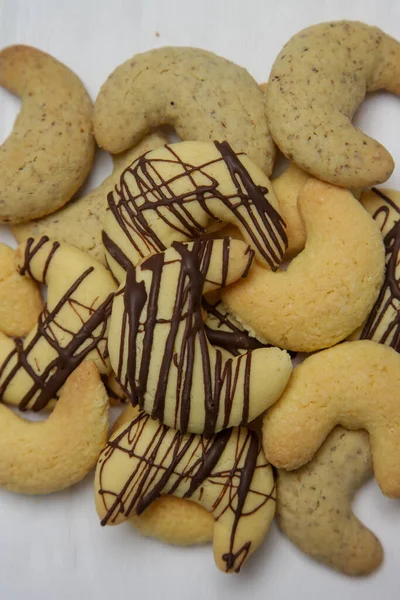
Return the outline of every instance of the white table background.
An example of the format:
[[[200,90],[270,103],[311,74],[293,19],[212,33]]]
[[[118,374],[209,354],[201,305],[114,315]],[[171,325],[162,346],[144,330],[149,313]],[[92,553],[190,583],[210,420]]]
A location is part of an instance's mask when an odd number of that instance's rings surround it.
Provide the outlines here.
[[[84,482],[65,492],[45,497],[26,497],[0,491],[0,600],[38,599],[45,600],[140,598],[234,600],[243,598],[277,600],[314,598],[335,599],[392,600],[399,598],[400,530],[400,502],[385,498],[372,480],[358,495],[355,505],[357,514],[380,537],[386,553],[383,567],[373,576],[353,579],[337,574],[310,560],[283,538],[274,525],[267,540],[238,576],[221,574],[214,566],[211,546],[187,549],[169,547],[153,540],[139,537],[128,524],[101,529],[93,504],[92,478],[90,474]],[[109,73],[119,64],[136,53],[164,45],[191,45],[211,50],[246,67],[259,82],[267,80],[273,60],[289,37],[307,25],[325,20],[345,18],[362,20],[381,27],[400,39],[400,3],[396,0],[308,0],[163,0],[0,0],[0,47],[16,43],[30,44],[45,50],[64,62],[81,77],[93,99]],[[366,100],[357,117],[357,123],[382,142],[400,163],[399,121],[400,104],[397,98],[382,93]],[[10,131],[19,107],[18,100],[0,89],[0,143]],[[110,157],[101,153],[87,187],[97,184],[111,169]],[[390,180],[390,186],[400,188],[400,173],[398,169]],[[11,242],[12,238],[5,228],[0,228],[0,239]]]

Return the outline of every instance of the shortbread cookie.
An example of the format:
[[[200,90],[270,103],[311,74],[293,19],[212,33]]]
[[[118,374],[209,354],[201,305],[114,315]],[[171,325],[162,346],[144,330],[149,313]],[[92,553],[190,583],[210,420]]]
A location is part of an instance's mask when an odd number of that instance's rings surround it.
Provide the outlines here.
[[[24,341],[10,339],[0,333],[0,400],[27,409],[40,410],[55,398],[69,376],[83,360],[93,360],[101,373],[108,373],[110,369],[106,344],[108,317],[111,312],[111,304],[116,286],[110,274],[104,266],[74,247],[43,237],[39,239],[31,238],[17,249],[17,265],[21,274],[27,274],[35,281],[47,284],[47,302],[36,324]]]
[[[94,257],[98,261],[105,263],[105,253],[102,241],[102,232],[103,222],[107,205],[107,193],[117,185],[124,170],[139,156],[168,142],[167,137],[160,132],[155,132],[146,137],[139,145],[119,155],[113,156],[114,167],[112,173],[97,187],[88,194],[69,203],[55,213],[33,221],[17,225],[12,227],[12,233],[20,244],[30,237],[40,237],[44,235],[73,245]]]
[[[130,524],[143,535],[155,538],[168,544],[184,546],[189,546],[207,543],[212,541],[214,520],[211,514],[198,504],[190,500],[171,496],[159,496],[141,515],[134,515],[130,517]],[[118,429],[136,419],[140,412],[138,408],[128,405],[113,425],[112,434]]]
[[[350,192],[311,178],[302,188],[299,198],[299,206],[307,232],[306,248],[290,264],[286,271],[274,273],[254,264],[246,278],[222,290],[222,298],[229,311],[236,315],[243,325],[258,338],[279,347],[297,351],[309,352],[331,346],[344,339],[364,321],[377,298],[384,274],[384,249],[379,228]]]
[[[183,432],[203,433],[207,438],[224,428],[249,422],[269,407],[280,396],[286,385],[292,370],[290,356],[277,348],[268,348],[250,351],[234,358],[228,352],[213,347],[208,341],[204,327],[201,306],[202,294],[227,285],[247,273],[254,253],[244,242],[224,238],[224,240],[199,240],[186,244],[176,242],[166,251],[152,255],[135,268],[128,269],[126,280],[114,299],[110,324],[108,346],[112,368],[132,403],[137,404],[153,417]]]
[[[34,326],[43,308],[43,302],[37,285],[27,277],[19,274],[15,266],[15,251],[9,247],[0,243],[0,331],[8,336],[16,337],[25,336]]]
[[[107,260],[116,278],[121,281],[129,264],[135,265],[147,255],[167,249],[174,241],[188,241],[204,233],[209,223],[213,221],[231,223],[239,228],[247,243],[253,247],[259,260],[269,268],[276,269],[282,260],[287,242],[283,220],[278,212],[278,202],[268,178],[247,156],[235,153],[227,143],[184,142],[160,148],[141,157],[125,171],[118,186],[108,196],[108,208],[105,219],[103,240],[107,253]]]
[[[306,229],[298,207],[298,199],[301,189],[309,178],[308,174],[300,169],[292,162],[283,173],[271,181],[279,202],[279,210],[286,224],[286,232],[288,240],[288,246],[285,254],[286,258],[290,258],[296,255],[304,249],[306,241]]]
[[[224,430],[208,440],[199,435],[183,434],[159,423],[141,411],[136,419],[114,432],[99,458],[95,479],[95,498],[97,511],[102,524],[118,524],[135,514],[141,515],[159,496],[168,494],[195,501],[212,514],[214,519],[213,540],[215,561],[219,569],[228,572],[239,571],[244,562],[259,546],[268,532],[275,510],[275,485],[271,466],[267,463],[260,447],[257,434],[242,428]]]
[[[136,55],[115,69],[101,88],[95,103],[94,114],[94,131],[98,144],[111,153],[118,153],[136,144],[155,127],[167,124],[172,125],[181,139],[191,141],[227,141],[236,151],[244,152],[269,175],[272,171],[275,153],[275,148],[270,135],[266,115],[264,97],[256,82],[246,70],[231,62],[210,52],[196,48],[174,47],[164,47]]]
[[[356,21],[337,21],[313,25],[299,32],[283,47],[272,68],[266,92],[266,104],[268,121],[274,140],[282,152],[300,168],[320,179],[348,188],[365,187],[386,181],[394,169],[393,158],[382,145],[352,125],[351,120],[364,98],[366,93],[381,89],[400,95],[400,43],[379,29]]]
[[[355,493],[372,474],[373,470],[368,435],[365,431],[349,431],[337,426],[331,433],[310,463],[296,471],[288,472],[282,469],[278,469],[277,488],[277,516],[279,526],[295,545],[316,560],[348,575],[362,575],[372,572],[381,564],[383,557],[383,549],[377,537],[359,521],[352,511],[352,503]]]
[[[97,369],[92,361],[87,361],[78,366],[66,381],[57,404],[52,414],[43,422],[29,422],[18,416],[8,408],[0,404],[0,420],[3,429],[0,438],[0,487],[23,494],[47,494],[67,488],[84,478],[96,463],[99,455],[106,442],[109,423],[108,398]]]
[[[71,70],[51,56],[33,47],[17,45],[6,48],[0,52],[0,84],[21,98],[22,105],[12,132],[0,148],[0,181],[1,189],[0,222],[13,224],[30,220],[54,212],[69,200],[83,183],[92,166],[95,145],[92,130],[92,103],[81,81]]]
[[[400,356],[392,348],[367,340],[344,343],[309,357],[295,369],[287,387],[279,400],[266,414],[263,425],[263,445],[268,460],[277,467],[292,470],[300,467],[310,461],[333,427],[340,424],[348,429],[365,429],[369,432],[375,477],[384,494],[394,497],[400,497],[400,377]]]
[[[391,346],[397,351],[400,352],[400,318],[399,314],[400,306],[400,193],[393,190],[382,190],[373,187],[362,195],[361,202],[378,224],[382,232],[386,255],[386,263],[385,278],[378,297],[366,321],[349,339],[368,339]]]

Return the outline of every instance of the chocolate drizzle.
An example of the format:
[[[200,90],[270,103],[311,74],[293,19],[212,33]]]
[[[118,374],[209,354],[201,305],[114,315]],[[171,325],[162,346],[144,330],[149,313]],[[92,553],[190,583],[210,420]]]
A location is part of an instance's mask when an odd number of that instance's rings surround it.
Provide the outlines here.
[[[74,282],[50,311],[46,305],[39,318],[35,334],[24,343],[19,339],[15,339],[15,346],[0,366],[0,400],[22,370],[33,380],[28,390],[20,400],[19,407],[22,411],[29,408],[35,411],[43,409],[49,401],[57,397],[58,392],[70,375],[92,350],[96,350],[101,361],[105,362],[107,356],[106,349],[106,336],[107,320],[111,312],[112,293],[96,309],[91,305],[84,305],[78,300],[80,286],[94,272],[94,267],[88,267]],[[20,272],[31,274],[30,263],[38,251],[47,243],[51,244],[41,278],[44,282],[50,264],[60,246],[59,242],[49,242],[48,237],[42,237],[35,246],[32,237],[27,241],[24,259]],[[40,368],[31,356],[38,344],[42,345],[44,339],[57,355],[45,365]],[[64,319],[58,321],[61,311],[69,308],[79,314],[82,324],[78,331],[73,331],[67,328]],[[62,333],[63,345],[59,344],[57,336]],[[97,300],[94,290],[94,304]],[[99,346],[104,346],[101,352]]]
[[[165,250],[173,240],[186,241],[199,237],[204,231],[209,219],[221,222],[220,215],[228,209],[232,214],[231,221],[240,227],[259,254],[275,271],[281,263],[287,244],[284,221],[265,196],[269,190],[256,184],[240,160],[240,156],[233,151],[227,142],[214,142],[220,157],[198,165],[188,164],[179,156],[180,144],[166,147],[169,157],[160,159],[155,152],[141,156],[121,174],[119,186],[115,186],[115,191],[108,194],[108,208],[119,227],[120,233],[125,239],[124,248],[130,248],[129,256],[119,249],[118,241],[108,229],[103,236],[103,242],[109,255],[126,271],[128,261],[134,265],[150,254]],[[236,191],[229,196],[220,191],[220,182],[209,174],[217,163],[225,166],[225,172],[220,174],[232,182]],[[160,166],[171,165],[171,176],[167,179],[163,177]],[[155,232],[154,223],[160,220],[168,226]],[[177,189],[186,191],[177,194]]]
[[[223,430],[208,440],[200,435],[183,434],[154,421],[141,411],[138,416],[113,439],[109,440],[98,461],[97,491],[104,507],[102,525],[114,523],[133,514],[140,514],[163,493],[191,499],[200,503],[213,514],[215,520],[224,519],[224,527],[230,530],[226,551],[222,556],[227,571],[239,571],[251,548],[252,539],[243,540],[246,535],[245,521],[265,506],[269,500],[275,501],[275,487],[271,480],[258,474],[256,483],[254,474],[265,470],[266,477],[271,468],[263,456],[256,432],[238,428]],[[117,487],[108,488],[107,481],[116,481],[112,474],[119,468],[117,461],[123,456],[124,481]],[[207,485],[206,501],[203,492]]]
[[[386,261],[385,278],[378,297],[360,335],[360,339],[370,339],[389,346],[400,352],[400,235],[400,209],[391,199],[378,189],[372,187],[372,190],[383,199],[386,205],[380,206],[372,216],[377,220],[383,214],[384,219],[380,229],[386,232],[383,239],[386,253]],[[394,210],[394,218],[391,214]]]
[[[240,402],[242,409],[242,425],[248,422],[250,389],[251,351],[234,359],[228,357],[218,348],[212,352],[208,342],[201,309],[203,288],[209,268],[214,245],[222,243],[221,262],[221,279],[226,279],[230,244],[229,237],[222,240],[196,240],[191,248],[179,242],[174,242],[170,251],[155,254],[144,260],[137,269],[129,268],[123,293],[123,313],[121,319],[121,340],[119,346],[118,364],[113,363],[118,381],[134,405],[138,405],[160,421],[166,421],[166,403],[174,396],[174,421],[167,423],[185,433],[188,429],[194,392],[197,404],[204,400],[204,424],[202,432],[208,438],[215,433],[220,413],[225,427],[229,425],[233,406]],[[160,294],[163,287],[164,276],[172,293],[174,301],[170,309],[166,307]],[[194,381],[195,363],[197,374],[202,373],[202,386],[198,380]],[[151,280],[146,283],[139,280],[151,271]],[[170,264],[177,265],[175,274],[171,275]],[[249,254],[249,263],[253,257],[252,250]],[[138,281],[138,272],[143,274]],[[158,383],[153,384],[155,376]]]

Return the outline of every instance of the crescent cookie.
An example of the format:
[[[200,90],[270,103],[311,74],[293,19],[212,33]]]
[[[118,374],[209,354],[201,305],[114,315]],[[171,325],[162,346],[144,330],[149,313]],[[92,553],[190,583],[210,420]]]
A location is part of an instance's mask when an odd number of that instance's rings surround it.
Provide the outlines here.
[[[227,307],[253,335],[276,346],[296,351],[309,352],[331,346],[344,339],[364,321],[377,298],[384,274],[384,248],[378,226],[349,191],[310,178],[299,194],[299,207],[307,232],[306,248],[290,264],[286,271],[274,273],[254,264],[246,278],[222,290],[222,300]]]
[[[95,499],[97,511],[103,525],[120,523],[135,514],[140,515],[161,495],[168,494],[193,500],[212,514],[214,519],[213,537],[214,557],[218,568],[226,572],[239,571],[244,562],[259,546],[267,534],[275,512],[275,486],[272,468],[266,461],[260,446],[257,434],[242,428],[227,429],[208,439],[198,435],[180,433],[154,420],[141,411],[136,419],[114,431],[98,460],[95,478]]]
[[[377,299],[365,323],[351,335],[349,339],[368,339],[391,346],[397,351],[400,352],[400,320],[399,316],[400,300],[400,192],[373,188],[364,192],[361,198],[361,203],[377,222],[382,233],[386,256],[386,264],[385,277]]]
[[[352,511],[352,503],[355,493],[373,473],[372,460],[369,444],[368,435],[365,431],[348,431],[338,426],[332,431],[310,463],[295,471],[289,472],[278,468],[277,487],[277,519],[280,528],[296,546],[316,560],[348,575],[362,575],[370,573],[379,567],[383,558],[383,549],[377,537],[359,521]]]
[[[119,155],[113,156],[114,167],[112,173],[97,187],[85,196],[73,200],[56,212],[36,220],[13,226],[12,233],[20,244],[30,237],[41,237],[45,235],[53,239],[71,244],[92,256],[100,262],[105,263],[105,253],[102,241],[102,229],[107,203],[107,193],[118,182],[123,171],[139,156],[166,143],[168,138],[161,133],[155,132],[143,139],[139,145]]]
[[[394,165],[392,157],[382,145],[352,125],[351,120],[367,93],[381,89],[400,95],[400,43],[379,29],[356,21],[337,21],[313,25],[299,32],[288,41],[274,62],[266,91],[266,106],[269,125],[274,140],[284,155],[302,169],[318,178],[339,186],[360,188],[383,182],[391,175]]]
[[[55,211],[66,203],[79,188],[86,178],[93,163],[95,146],[92,130],[92,103],[81,81],[71,70],[51,56],[33,47],[18,45],[3,49],[0,53],[0,85],[22,98],[22,105],[11,134],[0,147],[0,183],[1,187],[0,222],[13,224],[34,219]]]
[[[66,381],[54,410],[45,422],[29,422],[16,415],[12,410],[0,404],[0,421],[2,429],[0,440],[0,487],[22,494],[47,494],[59,491],[73,485],[84,478],[95,465],[99,455],[106,442],[109,422],[108,398],[94,362],[86,361],[78,366]]]
[[[265,110],[264,97],[256,82],[245,69],[210,52],[196,48],[182,47],[164,47],[136,55],[116,68],[101,88],[96,100],[94,110],[94,132],[98,144],[111,153],[118,153],[136,144],[155,127],[167,124],[173,126],[181,140],[198,141],[226,141],[238,151],[244,152],[269,175],[272,171],[275,154],[275,148],[269,131]]]
[[[175,241],[189,241],[204,233],[210,221],[232,223],[238,227],[247,243],[254,247],[258,260],[270,268],[276,269],[282,260],[287,241],[283,220],[278,211],[278,203],[269,180],[261,170],[245,155],[235,153],[227,143],[183,142],[159,148],[137,159],[121,176],[120,182],[108,196],[108,208],[104,222],[103,240],[107,253],[107,261],[116,278],[121,281],[130,263],[134,265],[150,254],[165,250]]]
[[[392,497],[400,497],[400,373],[400,355],[391,348],[368,340],[346,342],[308,357],[304,362],[295,368],[289,383],[281,397],[267,412],[263,424],[263,446],[267,458],[274,466],[291,470],[299,468],[311,460],[333,427],[340,425],[348,429],[366,429],[369,434],[375,477],[383,493]]]
[[[104,266],[74,247],[44,238],[38,239],[31,238],[17,250],[17,262],[20,273],[27,274],[35,281],[47,284],[47,302],[35,325],[23,342],[19,338],[12,340],[0,333],[0,400],[17,406],[23,410],[29,408],[36,411],[43,409],[50,401],[55,399],[68,377],[83,360],[93,360],[102,374],[108,374],[110,369],[106,345],[108,319],[116,286],[110,274]]]
[[[254,254],[244,242],[224,238],[224,240],[198,240],[190,244],[176,242],[166,251],[150,256],[136,267],[128,270],[126,280],[114,298],[110,324],[108,346],[112,368],[132,404],[137,404],[153,417],[183,432],[203,433],[207,438],[223,428],[247,423],[260,414],[278,398],[284,389],[292,371],[291,360],[287,353],[276,348],[266,348],[250,351],[234,358],[227,352],[213,347],[207,340],[201,309],[202,294],[227,285],[247,273]]]
[[[35,324],[39,315],[43,308],[43,302],[37,285],[27,277],[20,275],[15,266],[15,251],[9,247],[0,243],[0,332],[11,337],[21,337],[27,335]]]

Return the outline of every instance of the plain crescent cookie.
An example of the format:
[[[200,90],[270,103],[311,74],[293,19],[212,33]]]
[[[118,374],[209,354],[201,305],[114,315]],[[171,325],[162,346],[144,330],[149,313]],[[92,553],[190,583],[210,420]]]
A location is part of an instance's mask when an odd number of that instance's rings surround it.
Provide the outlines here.
[[[254,336],[276,346],[295,351],[310,352],[331,346],[346,338],[366,319],[378,295],[384,274],[384,249],[379,227],[349,191],[310,178],[301,190],[298,203],[307,231],[306,247],[289,265],[286,271],[273,273],[256,264],[252,266],[247,278],[236,282],[222,291],[222,300],[227,307]]]
[[[14,224],[34,219],[53,212],[68,202],[87,177],[93,162],[95,145],[92,130],[92,103],[81,81],[71,70],[51,56],[33,47],[17,45],[3,49],[0,53],[0,85],[22,98],[22,105],[11,134],[0,147],[0,183],[1,187],[0,222]]]

